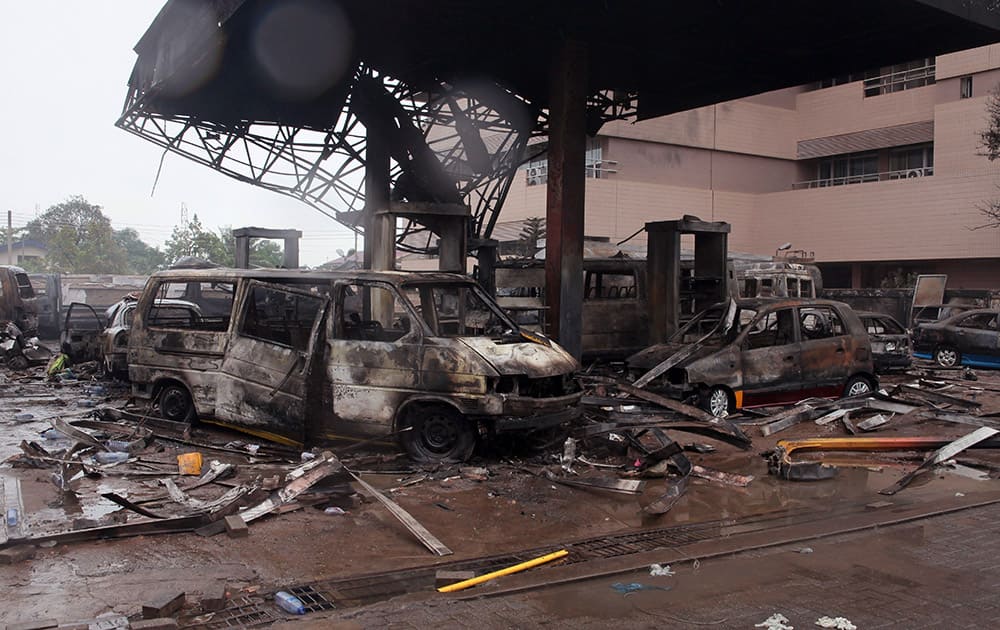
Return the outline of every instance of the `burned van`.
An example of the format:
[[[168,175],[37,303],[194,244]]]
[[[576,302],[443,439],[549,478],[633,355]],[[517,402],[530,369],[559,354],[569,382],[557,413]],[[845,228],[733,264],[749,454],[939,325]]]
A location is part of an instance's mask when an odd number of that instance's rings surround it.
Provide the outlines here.
[[[579,365],[567,352],[543,336],[520,329],[472,279],[456,274],[358,271],[339,272],[213,269],[164,271],[152,275],[137,305],[129,340],[128,361],[134,396],[150,401],[162,417],[178,421],[205,420],[294,446],[344,438],[364,439],[396,435],[410,455],[417,460],[464,460],[470,456],[479,436],[509,432],[542,432],[576,417],[581,392],[572,377]],[[162,320],[154,304],[165,299],[181,299],[198,307],[201,317]]]
[[[0,265],[0,321],[9,321],[14,323],[23,334],[30,336],[37,334],[39,321],[38,314],[37,299],[29,278],[24,269],[14,266]]]

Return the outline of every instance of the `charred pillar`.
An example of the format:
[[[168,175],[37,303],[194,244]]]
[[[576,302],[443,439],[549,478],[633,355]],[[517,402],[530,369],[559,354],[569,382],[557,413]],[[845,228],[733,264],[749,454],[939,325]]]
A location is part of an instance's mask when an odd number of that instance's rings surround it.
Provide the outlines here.
[[[476,279],[488,294],[496,296],[496,266],[498,254],[499,242],[493,239],[479,240],[476,247],[478,268]]]
[[[730,283],[734,282],[728,262],[728,234],[731,226],[724,222],[705,222],[693,217],[687,216],[680,220],[646,223],[647,239],[647,288],[650,323],[650,344],[665,342],[678,328],[683,317],[692,315],[726,298],[730,293]],[[685,273],[681,259],[681,238],[683,234],[694,234],[694,258],[690,274]]]
[[[579,359],[582,353],[583,248],[584,228],[586,122],[586,104],[588,80],[587,47],[581,42],[567,38],[559,45],[551,65],[546,228],[546,303],[548,307],[548,332],[571,354]]]
[[[647,285],[650,333],[649,344],[663,343],[676,329],[677,319],[674,310],[679,301],[681,272],[680,263],[680,232],[672,229],[664,230],[658,229],[659,223],[646,223],[646,229],[648,234],[647,249]]]
[[[302,231],[291,229],[276,229],[253,227],[245,227],[232,230],[235,242],[235,252],[234,263],[236,268],[249,269],[250,263],[251,238],[263,238],[283,241],[283,260],[282,267],[288,269],[295,269],[299,267],[299,240],[302,236]]]
[[[395,217],[388,212],[390,204],[390,160],[388,148],[378,130],[368,127],[365,160],[365,241],[364,260],[365,268],[376,270],[393,270],[395,266]],[[383,326],[391,325],[393,306],[392,296],[382,290],[374,290],[366,294],[364,302],[365,318],[381,322]]]

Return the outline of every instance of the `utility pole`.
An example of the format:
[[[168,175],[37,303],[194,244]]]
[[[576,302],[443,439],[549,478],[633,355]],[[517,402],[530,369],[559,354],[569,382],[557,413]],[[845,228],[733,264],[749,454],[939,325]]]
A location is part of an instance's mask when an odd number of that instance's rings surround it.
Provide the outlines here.
[[[7,216],[7,232],[6,236],[7,248],[7,261],[8,265],[13,265],[12,240],[12,211],[8,209]]]

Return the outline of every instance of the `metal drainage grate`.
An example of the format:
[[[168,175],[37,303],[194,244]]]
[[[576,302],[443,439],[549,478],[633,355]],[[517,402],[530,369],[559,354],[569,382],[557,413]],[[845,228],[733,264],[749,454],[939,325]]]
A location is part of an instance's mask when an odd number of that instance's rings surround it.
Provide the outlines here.
[[[326,610],[331,610],[336,608],[335,604],[323,593],[310,586],[300,586],[287,589],[286,590],[297,597],[304,605],[306,612],[314,612]]]
[[[237,627],[237,628],[258,626],[271,624],[280,618],[273,609],[259,598],[251,598],[244,596],[237,600],[231,601],[229,607],[220,613],[210,621],[200,627],[212,630]]]

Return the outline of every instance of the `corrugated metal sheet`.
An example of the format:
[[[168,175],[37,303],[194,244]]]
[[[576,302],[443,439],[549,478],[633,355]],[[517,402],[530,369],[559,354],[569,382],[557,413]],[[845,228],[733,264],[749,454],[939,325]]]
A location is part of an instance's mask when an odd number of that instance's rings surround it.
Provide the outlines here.
[[[797,159],[809,159],[916,144],[933,141],[934,129],[934,121],[919,122],[801,141],[797,145]]]

